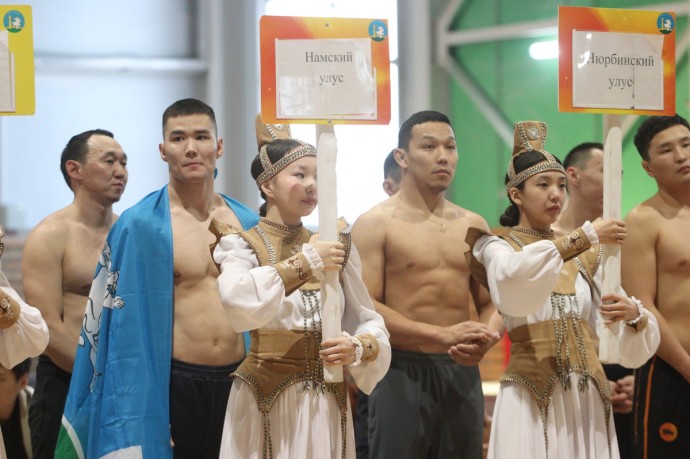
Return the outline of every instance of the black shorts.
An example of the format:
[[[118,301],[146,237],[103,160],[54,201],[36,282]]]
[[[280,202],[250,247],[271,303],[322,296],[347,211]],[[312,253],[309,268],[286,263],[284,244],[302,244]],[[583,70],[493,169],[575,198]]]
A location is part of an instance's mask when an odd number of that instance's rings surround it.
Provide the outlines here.
[[[171,366],[170,395],[170,412],[171,436],[174,444],[173,455],[175,459],[217,459],[219,455],[226,409],[232,382],[230,374],[234,372],[241,362],[224,366],[209,366],[192,364],[173,360]]]
[[[633,410],[635,431],[634,436],[634,449],[635,457],[641,459],[669,459],[690,457],[690,384],[674,369],[658,356],[654,357],[635,372],[635,397]]]
[[[397,350],[393,349],[390,370],[377,385],[369,398],[369,450],[371,459],[388,459],[451,458],[478,459],[482,458],[484,402],[478,366],[467,367],[456,364],[445,354],[429,354]]]
[[[47,356],[41,355],[36,370],[36,387],[29,408],[29,422],[34,459],[53,459],[71,378],[71,373],[65,371],[55,365]]]

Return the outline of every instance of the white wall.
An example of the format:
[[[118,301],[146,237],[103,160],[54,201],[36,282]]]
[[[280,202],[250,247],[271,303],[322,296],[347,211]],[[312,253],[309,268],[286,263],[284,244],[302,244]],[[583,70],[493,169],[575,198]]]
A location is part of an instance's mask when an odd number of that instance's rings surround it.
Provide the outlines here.
[[[36,115],[0,118],[0,203],[5,210],[0,216],[7,229],[28,230],[48,214],[70,203],[73,198],[59,171],[60,154],[70,137],[85,130],[99,128],[111,130],[129,156],[129,183],[122,200],[115,206],[117,213],[132,205],[147,193],[167,182],[167,168],[159,158],[157,146],[161,138],[161,116],[164,109],[177,98],[203,96],[203,79],[198,70],[185,64],[195,53],[196,20],[194,2],[183,0],[119,0],[115,2],[79,0],[36,0],[21,3],[32,5],[36,70]],[[160,70],[162,61],[168,70]],[[148,58],[158,58],[152,65]]]

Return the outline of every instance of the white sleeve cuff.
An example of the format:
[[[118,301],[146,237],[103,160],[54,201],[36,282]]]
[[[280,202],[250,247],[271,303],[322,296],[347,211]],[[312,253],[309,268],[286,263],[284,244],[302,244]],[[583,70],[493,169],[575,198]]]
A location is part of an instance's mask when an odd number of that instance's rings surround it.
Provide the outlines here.
[[[599,241],[598,236],[595,229],[590,221],[586,221],[582,226],[582,228],[589,240],[592,245],[599,244]]]
[[[363,347],[360,341],[355,337],[349,334],[343,330],[342,335],[348,339],[351,343],[355,345],[355,361],[348,366],[353,367],[358,366],[361,362],[363,354]]]
[[[302,247],[302,251],[304,254],[314,274],[320,274],[323,270],[324,266],[323,262],[315,248],[309,243],[305,243]]]

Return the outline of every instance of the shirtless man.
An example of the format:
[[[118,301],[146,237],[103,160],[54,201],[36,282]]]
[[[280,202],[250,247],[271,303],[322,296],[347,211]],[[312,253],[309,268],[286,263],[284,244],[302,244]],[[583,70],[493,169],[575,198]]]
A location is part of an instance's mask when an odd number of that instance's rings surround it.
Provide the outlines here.
[[[628,235],[622,247],[622,283],[627,293],[636,297],[657,317],[661,335],[661,342],[656,355],[636,372],[635,405],[633,410],[635,419],[635,455],[640,458],[686,458],[690,449],[690,315],[690,262],[690,247],[685,241],[690,231],[690,126],[684,118],[677,115],[672,117],[648,117],[637,131],[634,142],[642,158],[642,166],[648,175],[654,178],[658,187],[657,193],[633,209],[626,218]]]
[[[369,459],[368,424],[368,404],[369,396],[360,390],[355,390],[354,395],[356,398],[356,406],[354,424],[356,448],[357,459]],[[385,193],[390,197],[399,191],[402,179],[402,170],[395,159],[395,148],[385,157],[383,168],[384,181],[382,183],[382,187]],[[352,382],[351,389],[356,389],[356,387]]]
[[[168,165],[170,176],[168,191],[170,202],[174,260],[174,316],[171,391],[171,423],[175,457],[203,457],[214,458],[218,457],[226,406],[232,382],[229,376],[241,362],[245,353],[242,335],[234,332],[220,301],[217,284],[218,271],[208,249],[215,237],[208,229],[213,218],[237,227],[244,226],[221,195],[214,191],[215,161],[223,155],[223,140],[216,135],[215,117],[207,113],[190,113],[196,103],[188,100],[171,106],[163,116],[164,130],[163,143],[159,146],[161,157]],[[206,387],[199,387],[199,378],[206,379]]]
[[[49,328],[50,338],[46,351],[38,360],[35,394],[30,405],[30,425],[33,454],[36,459],[53,457],[74,362],[76,347],[87,298],[96,264],[107,234],[117,217],[111,207],[122,197],[127,181],[127,155],[109,131],[97,129],[84,132],[71,138],[62,152],[60,168],[66,182],[74,194],[73,203],[46,217],[29,234],[23,251],[22,270],[23,285],[26,301],[40,310]]]
[[[586,221],[593,221],[602,216],[603,210],[603,147],[602,143],[589,142],[576,145],[566,156],[563,163],[567,178],[568,203],[551,229],[558,235],[562,236],[581,226]]]
[[[353,227],[353,241],[362,256],[364,281],[391,335],[393,354],[390,370],[371,395],[369,401],[369,436],[371,457],[382,458],[458,457],[481,458],[484,407],[479,371],[476,365],[486,351],[500,337],[496,330],[502,325],[487,293],[471,277],[463,253],[469,249],[464,239],[469,226],[489,229],[483,218],[446,200],[445,193],[452,181],[458,158],[454,133],[447,116],[433,111],[423,111],[413,115],[401,126],[395,158],[404,171],[400,191],[361,216]],[[469,321],[469,293],[474,297],[481,323]]]
[[[168,164],[169,182],[166,187],[149,195],[124,213],[108,236],[103,265],[108,271],[107,301],[100,312],[97,307],[92,315],[101,319],[98,332],[87,331],[86,321],[82,333],[92,343],[77,352],[77,364],[84,364],[88,371],[79,374],[78,385],[76,368],[63,422],[74,429],[87,457],[99,457],[113,450],[127,455],[131,449],[139,450],[144,457],[218,458],[226,405],[231,385],[230,375],[244,357],[243,336],[234,332],[221,305],[216,279],[219,273],[208,250],[215,238],[208,228],[213,218],[235,226],[247,228],[255,225],[259,217],[243,205],[214,191],[215,162],[223,155],[223,140],[218,137],[214,111],[196,98],[174,102],[163,114],[163,142],[159,145],[160,157]],[[60,435],[59,452],[68,451],[75,438],[67,429]],[[128,387],[116,400],[107,396],[110,387]],[[94,303],[105,295],[91,290],[90,297]],[[79,431],[79,425],[88,425],[87,431]],[[89,368],[91,353],[97,354]]]
[[[402,179],[402,170],[395,160],[395,148],[387,156],[384,161],[384,179],[382,186],[386,194],[390,197],[399,191]]]

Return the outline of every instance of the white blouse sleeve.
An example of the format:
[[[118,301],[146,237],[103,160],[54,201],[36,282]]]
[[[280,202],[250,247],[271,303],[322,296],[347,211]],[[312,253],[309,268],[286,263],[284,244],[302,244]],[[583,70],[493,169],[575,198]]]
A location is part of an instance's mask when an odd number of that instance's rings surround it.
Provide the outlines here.
[[[345,299],[342,323],[343,330],[352,335],[367,333],[377,338],[379,349],[379,353],[375,361],[367,362],[362,361],[359,365],[347,367],[349,371],[355,380],[358,387],[365,393],[369,394],[375,386],[385,375],[390,365],[391,355],[391,349],[389,339],[389,333],[386,328],[382,316],[375,309],[361,276],[361,260],[354,245],[352,244],[349,257],[344,270],[343,292]]]
[[[485,267],[491,299],[501,313],[517,317],[523,317],[535,312],[542,307],[555,287],[560,276],[564,262],[554,243],[547,240],[540,241],[527,245],[520,251],[515,251],[513,247],[505,241],[495,236],[486,235],[479,238],[474,246],[473,253],[480,263]]]
[[[13,325],[5,329],[0,329],[0,363],[4,367],[10,369],[27,358],[36,356],[42,353],[47,347],[49,338],[48,328],[38,309],[28,305],[19,296],[15,290],[9,287],[0,286],[0,289],[19,303],[21,310],[19,318]]]
[[[618,322],[612,325],[611,331],[618,337],[620,347],[620,364],[627,368],[639,368],[653,356],[656,352],[660,343],[660,335],[658,323],[655,316],[647,310],[643,311],[647,316],[648,322],[644,329],[637,331],[623,322]]]
[[[658,323],[654,314],[645,309],[643,313],[647,316],[648,322],[644,329],[638,330],[626,325],[625,321],[616,322],[608,326],[608,328],[612,334],[615,341],[611,344],[617,348],[617,354],[619,364],[627,368],[639,368],[653,356],[656,352],[660,343],[660,333]],[[601,284],[603,273],[603,267],[600,265],[595,277],[595,283],[596,287],[593,291],[593,303],[598,311],[601,304]],[[601,330],[604,325],[597,324],[596,330]],[[601,317],[598,313],[595,315],[597,321],[601,321]],[[626,296],[628,295],[620,288],[619,293]]]
[[[267,323],[278,313],[285,298],[285,289],[283,281],[276,269],[271,266],[259,266],[258,261],[253,251],[246,241],[237,234],[231,234],[221,238],[213,253],[214,261],[221,266],[218,281],[221,301],[225,308],[234,330],[240,332],[259,328]],[[323,265],[315,249],[308,244],[304,244],[303,251],[313,270],[318,271],[318,267]]]

